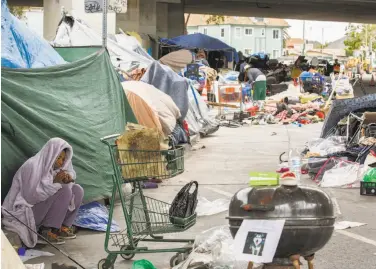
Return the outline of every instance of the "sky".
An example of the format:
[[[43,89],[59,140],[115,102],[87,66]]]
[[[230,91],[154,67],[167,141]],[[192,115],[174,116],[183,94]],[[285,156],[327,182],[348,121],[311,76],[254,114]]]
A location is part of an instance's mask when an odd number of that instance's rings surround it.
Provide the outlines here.
[[[345,29],[348,23],[336,22],[312,21],[306,21],[305,27],[306,31],[306,39],[314,41],[325,42],[331,42],[341,38],[345,35]],[[291,27],[288,30],[289,35],[294,38],[303,38],[303,20],[292,20],[288,19],[287,21]],[[322,36],[322,29],[324,29],[323,33],[323,39]]]

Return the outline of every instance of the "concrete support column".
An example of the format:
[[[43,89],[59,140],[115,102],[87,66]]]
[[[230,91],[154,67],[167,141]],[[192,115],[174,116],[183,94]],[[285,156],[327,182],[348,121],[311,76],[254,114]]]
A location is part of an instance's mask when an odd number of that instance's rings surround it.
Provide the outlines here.
[[[157,29],[157,7],[156,0],[128,0],[128,8],[127,13],[123,14],[116,14],[116,28],[120,28],[125,31],[135,31],[141,34],[145,34],[156,35]]]
[[[43,3],[44,12],[43,10],[44,17],[43,20],[44,21],[43,30],[43,35],[46,40],[51,41],[55,38],[56,33],[58,24],[60,21],[62,17],[62,8],[63,6],[65,10],[69,11],[73,8],[72,7],[73,0],[44,0]]]
[[[157,31],[157,36],[163,38],[167,38],[168,36],[168,24],[169,26],[168,19],[168,3],[157,3],[156,9],[157,15],[157,22],[156,27]]]
[[[182,35],[184,34],[185,25],[184,16],[184,7],[183,3],[178,3],[180,4],[168,4],[168,37],[170,38]]]
[[[157,35],[157,5],[156,0],[128,0],[128,6],[127,13],[123,14],[116,14],[116,29],[120,28],[124,31],[134,31],[140,34],[147,34],[156,37]],[[158,42],[149,42],[148,40],[144,40],[143,44],[142,44],[144,48],[152,48],[152,56],[156,58],[158,53]]]

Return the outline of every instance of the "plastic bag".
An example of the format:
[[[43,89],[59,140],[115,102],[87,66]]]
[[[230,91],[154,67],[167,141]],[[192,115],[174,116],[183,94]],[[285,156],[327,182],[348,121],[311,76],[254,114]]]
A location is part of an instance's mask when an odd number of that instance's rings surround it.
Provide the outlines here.
[[[345,147],[346,137],[340,136],[331,136],[331,137],[324,139],[320,138],[312,141],[307,144],[308,148],[311,154],[313,153],[317,153],[321,156],[326,156],[337,152],[346,151],[346,145]]]
[[[194,214],[197,205],[198,183],[197,181],[191,181],[191,182],[185,185],[179,192],[174,199],[169,210],[169,213],[170,217],[186,218]],[[194,184],[195,185],[195,189],[191,194],[190,192],[191,188]]]
[[[156,269],[156,268],[150,261],[146,260],[137,260],[139,261],[135,261],[132,266],[132,269]]]
[[[189,256],[185,261],[174,268],[175,269],[185,269],[194,264],[195,263],[202,263],[210,268],[220,269],[224,268],[228,269],[247,268],[248,261],[236,261],[234,253],[234,241],[232,237],[228,226],[220,226],[218,227],[214,227],[196,236],[192,252]]]
[[[331,169],[327,170],[324,174],[322,179],[320,183],[320,187],[345,187],[350,186],[355,183],[358,179],[358,174],[360,166],[358,163],[349,162],[345,161],[340,161]]]
[[[366,182],[376,182],[376,168],[371,168],[367,170],[363,178],[363,181]]]
[[[205,198],[199,196],[196,210],[197,216],[205,216],[214,215],[228,210],[230,201],[226,199],[218,199],[211,202]]]

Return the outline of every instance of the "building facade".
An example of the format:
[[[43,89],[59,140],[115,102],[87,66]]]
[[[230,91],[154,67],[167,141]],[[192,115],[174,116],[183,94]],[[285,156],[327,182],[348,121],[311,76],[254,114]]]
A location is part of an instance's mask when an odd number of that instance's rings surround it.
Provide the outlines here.
[[[263,18],[243,17],[225,17],[224,21],[219,24],[211,23],[207,23],[208,16],[196,14],[191,14],[188,20],[187,27],[188,34],[199,33],[205,34],[221,40],[227,44],[242,52],[246,55],[250,55],[254,53],[263,52],[269,54],[269,58],[277,58],[281,56],[283,51],[283,33],[285,28],[289,27],[288,23],[282,19]]]

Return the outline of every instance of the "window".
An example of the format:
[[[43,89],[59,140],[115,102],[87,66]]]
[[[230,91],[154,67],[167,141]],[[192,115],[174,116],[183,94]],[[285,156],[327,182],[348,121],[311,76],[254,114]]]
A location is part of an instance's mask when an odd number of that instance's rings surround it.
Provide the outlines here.
[[[225,30],[226,29],[222,28],[220,30],[220,35],[222,38],[225,37]]]
[[[265,29],[263,29],[265,28],[261,29],[261,36],[265,36]]]
[[[208,30],[206,26],[203,30],[203,34],[207,35],[207,30]]]
[[[264,18],[259,17],[255,17],[255,20],[258,22],[263,22],[264,20]]]
[[[253,34],[253,28],[245,28],[245,32],[244,30],[245,36],[252,36]]]
[[[240,38],[241,36],[241,28],[240,27],[236,27],[235,30],[235,36],[236,38]]]
[[[244,52],[245,55],[251,55],[252,53],[252,49],[245,49]]]
[[[273,39],[279,39],[280,37],[280,32],[277,28],[276,30],[273,30]]]
[[[277,59],[280,55],[279,54],[279,50],[273,50],[273,59]]]

